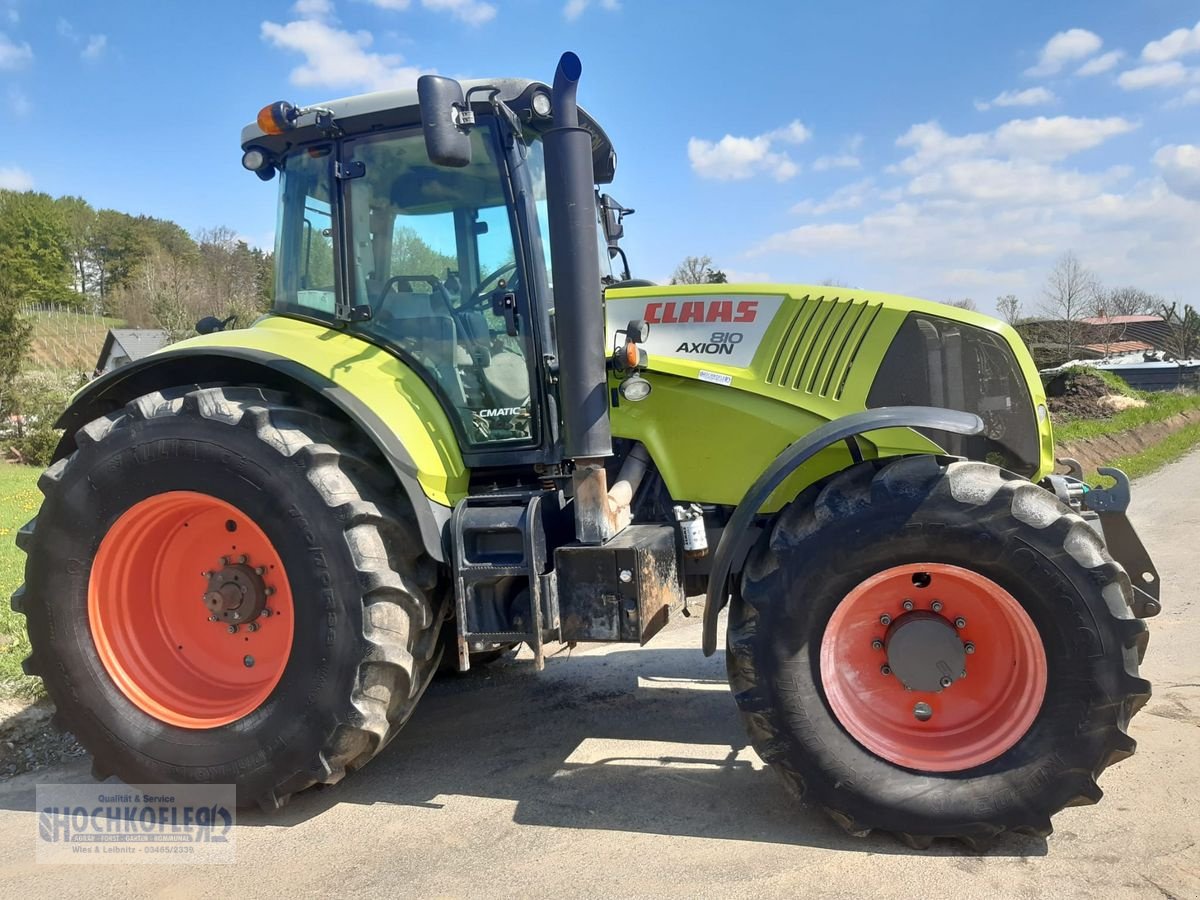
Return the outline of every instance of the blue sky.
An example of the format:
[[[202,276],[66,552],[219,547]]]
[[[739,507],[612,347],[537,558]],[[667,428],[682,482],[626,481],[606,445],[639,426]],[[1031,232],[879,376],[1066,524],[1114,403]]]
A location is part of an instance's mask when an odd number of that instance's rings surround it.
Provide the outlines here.
[[[1071,249],[1108,284],[1130,283],[1196,304],[1200,292],[1200,3],[1172,0],[983,4],[913,0],[903,4],[655,2],[651,0],[301,0],[297,2],[0,0],[0,121],[8,138],[0,147],[0,186],[82,195],[95,205],[172,218],[191,230],[225,224],[259,245],[272,240],[275,187],[241,170],[238,132],[262,104],[281,98],[304,103],[402,83],[433,70],[458,76],[519,75],[549,79],[560,51],[573,48],[585,62],[580,100],[606,125],[621,159],[612,193],[639,213],[627,223],[626,244],[638,275],[664,280],[684,254],[708,254],[734,278],[809,282],[831,277],[853,285],[943,299],[971,296],[985,309],[1010,291],[1036,311],[1045,277],[1057,256]]]

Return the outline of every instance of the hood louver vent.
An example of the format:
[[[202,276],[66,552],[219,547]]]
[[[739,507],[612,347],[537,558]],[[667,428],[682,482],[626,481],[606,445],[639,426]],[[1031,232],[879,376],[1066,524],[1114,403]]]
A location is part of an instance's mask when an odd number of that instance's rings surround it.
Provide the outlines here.
[[[765,382],[835,400],[840,399],[857,353],[883,304],[850,299],[805,296],[797,305],[793,316],[768,368]]]

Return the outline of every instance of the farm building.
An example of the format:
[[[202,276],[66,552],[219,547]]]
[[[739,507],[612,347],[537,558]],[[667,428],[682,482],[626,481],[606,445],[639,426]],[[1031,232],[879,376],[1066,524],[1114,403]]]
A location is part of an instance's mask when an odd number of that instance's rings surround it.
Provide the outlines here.
[[[94,375],[99,376],[128,363],[139,360],[167,345],[171,341],[166,331],[155,329],[114,329],[109,330],[95,368]]]

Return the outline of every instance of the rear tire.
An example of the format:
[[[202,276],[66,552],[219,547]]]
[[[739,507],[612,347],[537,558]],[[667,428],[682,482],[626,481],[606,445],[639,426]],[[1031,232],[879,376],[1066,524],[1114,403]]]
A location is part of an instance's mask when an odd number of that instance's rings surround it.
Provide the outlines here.
[[[17,543],[27,552],[26,584],[13,599],[25,614],[32,648],[26,671],[42,677],[63,723],[94,756],[97,776],[115,775],[132,784],[192,782],[237,784],[238,803],[278,807],[294,793],[316,784],[331,784],[367,762],[392,739],[410,715],[438,665],[440,626],[447,610],[436,564],[425,554],[411,506],[384,463],[342,423],[294,405],[284,394],[233,387],[152,392],[85,426],[76,435],[77,451],[52,465],[38,483],[46,498],[36,519],[23,529]],[[172,492],[208,495],[238,510],[264,533],[276,550],[292,591],[293,637],[277,685],[251,712],[218,727],[178,727],[178,717],[154,716],[114,674],[110,658],[99,653],[89,622],[89,592],[98,590],[92,563],[109,528],[132,506]],[[196,606],[194,630],[227,628],[208,619],[203,602],[206,581],[189,567],[170,600]],[[109,636],[120,654],[129,629],[115,628]],[[244,628],[229,639],[250,641]],[[263,634],[276,625],[264,618]]]
[[[849,834],[864,835],[875,829],[893,832],[912,846],[923,847],[939,836],[977,846],[1006,831],[1049,835],[1051,817],[1064,807],[1098,802],[1102,793],[1095,780],[1106,767],[1131,755],[1137,745],[1127,734],[1128,721],[1149,698],[1151,684],[1137,675],[1147,640],[1146,624],[1132,617],[1130,582],[1091,527],[1050,493],[1011,473],[977,462],[942,463],[929,456],[857,465],[806,491],[783,511],[751,552],[729,612],[727,664],[731,686],[756,750],[780,775],[791,790],[825,809]],[[832,616],[873,575],[917,563],[941,564],[947,572],[967,570],[1014,598],[1036,629],[1044,654],[1044,698],[1030,726],[1005,749],[983,763],[948,771],[904,767],[868,750],[839,718],[822,678],[821,649]],[[852,674],[860,692],[912,705],[922,694],[908,693],[877,662]],[[948,703],[971,679],[926,697]],[[867,629],[884,632],[880,609]],[[864,651],[879,650],[867,635]]]

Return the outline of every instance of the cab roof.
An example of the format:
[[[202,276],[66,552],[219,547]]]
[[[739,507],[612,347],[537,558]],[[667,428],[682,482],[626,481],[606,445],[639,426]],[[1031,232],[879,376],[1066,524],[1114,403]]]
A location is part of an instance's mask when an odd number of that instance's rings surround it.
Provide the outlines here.
[[[421,119],[415,82],[411,87],[361,94],[313,104],[331,111],[338,126],[348,135],[384,128],[419,124]],[[465,94],[475,88],[491,86],[499,89],[498,98],[509,105],[531,131],[540,132],[550,127],[550,120],[533,115],[529,105],[532,94],[540,90],[550,94],[550,88],[542,82],[517,78],[475,79],[461,82]],[[314,123],[315,115],[303,116],[296,128],[279,135],[268,135],[254,121],[245,126],[240,134],[243,150],[255,145],[277,155],[282,155],[292,147],[326,137]],[[592,134],[593,162],[597,184],[611,183],[615,173],[616,157],[610,140],[598,123],[580,107],[580,123]],[[480,114],[488,111],[487,94],[480,92],[471,98],[471,106]]]

